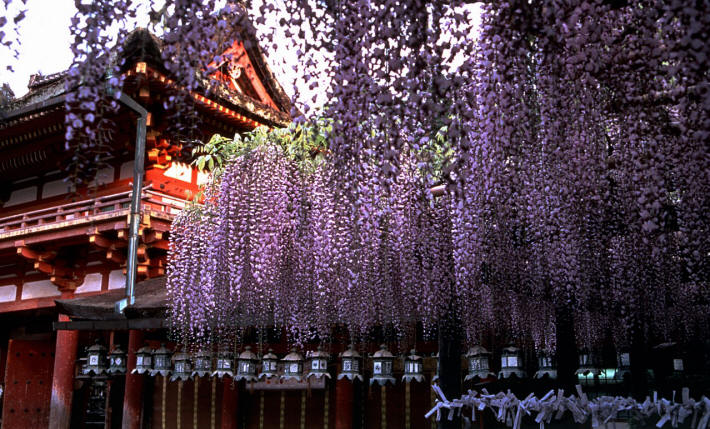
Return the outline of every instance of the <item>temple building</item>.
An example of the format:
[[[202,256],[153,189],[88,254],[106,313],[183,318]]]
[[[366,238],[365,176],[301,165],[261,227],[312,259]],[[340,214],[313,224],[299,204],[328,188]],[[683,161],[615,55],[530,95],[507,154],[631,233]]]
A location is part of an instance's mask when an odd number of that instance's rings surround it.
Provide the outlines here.
[[[135,351],[146,344],[157,347],[167,339],[164,316],[164,276],[170,222],[209,177],[179,157],[182,145],[165,134],[170,119],[163,108],[163,97],[179,88],[162,66],[160,40],[140,28],[129,35],[123,49],[125,81],[123,91],[147,109],[145,164],[136,270],[141,290],[156,295],[158,316],[131,321],[130,307],[125,316],[115,314],[86,316],[83,320],[103,320],[95,325],[81,325],[76,316],[70,319],[72,304],[88,297],[110,300],[124,295],[133,177],[136,115],[123,105],[114,117],[118,132],[113,137],[110,157],[104,160],[91,184],[77,188],[67,181],[65,166],[71,154],[64,149],[66,72],[29,78],[29,93],[4,105],[0,117],[0,385],[3,428],[42,427],[60,428],[77,427],[159,427],[160,415],[174,415],[174,409],[160,409],[161,387],[130,373],[135,366]],[[199,116],[204,140],[216,133],[229,136],[261,126],[280,127],[290,124],[291,102],[271,72],[253,34],[244,30],[229,50],[231,60],[217,71],[220,85],[209,93],[191,93]],[[93,377],[84,373],[88,348],[96,343],[113,350],[119,346],[128,352],[129,374],[118,377]],[[167,394],[176,394],[172,383]]]

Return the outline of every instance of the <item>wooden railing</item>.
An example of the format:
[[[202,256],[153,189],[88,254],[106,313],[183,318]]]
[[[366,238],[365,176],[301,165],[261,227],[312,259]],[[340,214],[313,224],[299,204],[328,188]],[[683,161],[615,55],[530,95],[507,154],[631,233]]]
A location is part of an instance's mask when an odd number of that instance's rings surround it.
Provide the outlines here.
[[[106,219],[126,216],[130,211],[131,190],[117,193],[54,206],[12,215],[0,218],[0,239],[18,235],[21,231],[30,233],[38,229],[44,230],[63,227],[75,223],[79,223],[99,219]],[[184,207],[184,202],[178,199],[145,187],[142,193],[142,212],[161,217],[169,220]]]

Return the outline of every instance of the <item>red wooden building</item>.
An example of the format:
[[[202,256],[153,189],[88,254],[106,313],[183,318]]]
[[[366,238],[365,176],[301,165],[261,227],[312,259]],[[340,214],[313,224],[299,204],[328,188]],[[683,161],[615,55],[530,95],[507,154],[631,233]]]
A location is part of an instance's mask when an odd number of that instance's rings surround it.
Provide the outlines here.
[[[57,310],[55,299],[70,300],[96,295],[109,295],[125,288],[129,204],[132,192],[135,115],[123,106],[116,115],[117,132],[112,143],[112,157],[106,158],[91,184],[71,189],[63,171],[69,155],[64,149],[64,104],[66,72],[47,76],[31,76],[28,93],[4,106],[0,116],[0,385],[2,389],[2,428],[48,427],[89,427],[86,415],[89,382],[76,377],[84,348],[98,338],[109,344],[122,342],[124,349],[142,345],[142,331],[127,331],[128,324],[115,329],[53,330],[53,322],[69,320]],[[169,120],[161,104],[168,91],[180,90],[160,64],[160,41],[145,30],[136,30],[129,36],[124,51],[126,59],[124,91],[148,110],[144,181],[137,270],[139,281],[164,275],[170,221],[208,177],[177,158],[181,145],[164,134]],[[252,42],[247,50],[242,41],[235,41],[230,50],[235,56],[221,70],[221,85],[210,93],[191,93],[201,118],[203,138],[219,133],[228,136],[264,125],[274,128],[289,124],[290,101],[272,74],[252,34],[242,33],[243,39]],[[114,393],[103,416],[112,428],[121,420],[121,402]],[[132,385],[130,380],[126,389],[126,402]],[[160,337],[162,326],[152,326]],[[136,420],[128,411],[126,418]]]

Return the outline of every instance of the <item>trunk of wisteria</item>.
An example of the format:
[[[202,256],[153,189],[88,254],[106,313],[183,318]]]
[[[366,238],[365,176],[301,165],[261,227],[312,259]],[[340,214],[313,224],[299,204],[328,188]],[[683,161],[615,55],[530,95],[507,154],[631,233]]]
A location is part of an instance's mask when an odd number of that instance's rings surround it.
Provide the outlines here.
[[[439,384],[447,399],[457,398],[461,396],[461,381],[462,377],[461,370],[462,342],[460,330],[460,322],[456,320],[453,312],[449,312],[446,319],[440,323],[438,340],[439,344]],[[438,429],[457,429],[461,428],[461,419],[459,415],[454,416],[453,420],[448,420],[448,413],[444,412],[438,424]]]
[[[571,310],[563,306],[558,306],[555,311],[556,337],[557,350],[556,357],[558,376],[558,380],[560,387],[570,392],[574,391],[574,387],[577,383],[575,372],[578,366],[578,361],[573,320],[573,316]]]
[[[643,400],[648,394],[648,355],[647,344],[642,330],[637,328],[632,340],[630,353],[631,375],[631,394],[638,400]]]

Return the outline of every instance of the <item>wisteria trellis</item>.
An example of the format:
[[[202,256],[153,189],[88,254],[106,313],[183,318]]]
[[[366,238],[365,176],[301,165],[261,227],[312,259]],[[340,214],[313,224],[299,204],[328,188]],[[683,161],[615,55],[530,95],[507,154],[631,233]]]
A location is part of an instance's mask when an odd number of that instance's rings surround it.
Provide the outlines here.
[[[199,216],[185,213],[175,222],[169,276],[174,324],[186,341],[230,338],[236,324],[283,324],[297,337],[327,335],[330,324],[342,323],[358,334],[375,325],[390,324],[400,329],[418,319],[430,327],[453,308],[471,343],[490,330],[543,347],[554,348],[555,313],[572,310],[578,344],[591,347],[608,337],[623,345],[640,336],[659,341],[707,331],[710,263],[710,157],[709,8],[709,1],[592,1],[518,0],[484,3],[480,35],[473,37],[469,5],[464,2],[407,0],[285,1],[286,12],[276,10],[273,1],[244,7],[229,5],[217,15],[214,2],[168,1],[163,11],[167,24],[165,59],[184,87],[197,88],[196,71],[206,69],[218,47],[215,31],[248,24],[244,11],[253,10],[268,52],[272,43],[293,44],[304,60],[298,72],[328,96],[327,115],[335,120],[328,138],[329,158],[317,173],[305,175],[273,147],[264,147],[230,165]],[[124,13],[99,0],[90,8],[79,8],[79,18],[92,17],[97,28],[126,20]],[[105,68],[78,65],[88,103],[100,101],[96,87]],[[274,40],[265,25],[279,12],[293,40]],[[88,45],[75,42],[75,52],[108,53],[107,40],[95,36]],[[431,171],[442,150],[432,136],[444,129],[447,148],[444,172]],[[436,201],[427,192],[443,172],[449,196]],[[93,121],[83,116],[81,132],[91,136]],[[76,105],[69,105],[68,122],[74,124]],[[76,133],[66,133],[69,146],[76,145]],[[174,103],[180,113],[185,107],[177,94]]]

